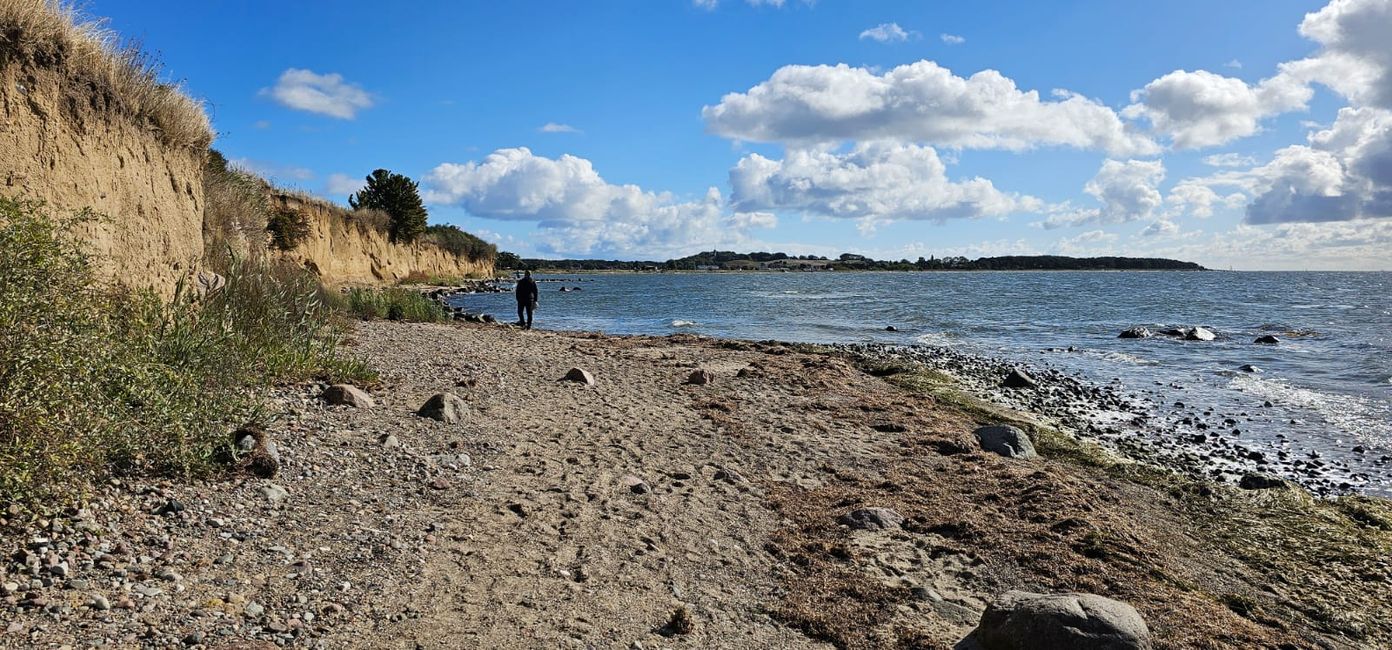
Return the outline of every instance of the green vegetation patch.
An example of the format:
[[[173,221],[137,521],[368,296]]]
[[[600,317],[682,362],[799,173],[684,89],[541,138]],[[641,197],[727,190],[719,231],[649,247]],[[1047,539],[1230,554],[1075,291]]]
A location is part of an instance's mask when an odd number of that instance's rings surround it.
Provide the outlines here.
[[[452,317],[443,307],[420,292],[404,289],[377,289],[355,288],[348,291],[343,297],[341,306],[348,314],[363,320],[387,320],[413,322],[446,322]]]
[[[114,287],[100,281],[71,232],[76,223],[95,218],[91,213],[53,220],[41,204],[0,198],[0,502],[62,499],[109,475],[140,474],[191,476],[212,472],[234,426],[264,418],[257,388],[269,383],[312,377],[341,381],[373,378],[366,366],[336,354],[339,331],[316,283],[299,271],[225,258],[220,267],[226,285],[200,296],[185,285],[168,304],[152,293]]]

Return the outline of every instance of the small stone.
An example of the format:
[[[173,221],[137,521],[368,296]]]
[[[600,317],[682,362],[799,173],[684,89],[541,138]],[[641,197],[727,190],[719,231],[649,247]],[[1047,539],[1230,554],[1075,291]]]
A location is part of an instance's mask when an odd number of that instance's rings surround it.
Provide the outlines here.
[[[111,609],[111,605],[107,598],[101,595],[94,595],[88,604],[95,610],[102,611],[107,611]]]
[[[182,638],[182,643],[185,645],[192,646],[197,645],[202,643],[204,639],[204,633],[197,631],[190,633]]]
[[[647,483],[637,476],[631,475],[626,475],[620,481],[632,492],[636,494],[645,494],[651,491]]]
[[[381,436],[379,440],[381,445],[385,448],[395,448],[400,446],[400,440],[393,434],[388,434]]]
[[[446,478],[437,478],[430,482],[429,487],[435,490],[447,490],[451,487],[451,483]]]
[[[439,421],[448,424],[454,424],[461,421],[468,411],[468,405],[463,399],[451,393],[440,393],[431,397],[418,411],[419,416]]]
[[[375,406],[375,401],[364,391],[354,386],[346,384],[337,384],[328,387],[323,393],[322,398],[326,402],[332,405],[340,405],[358,408],[371,408]]]
[[[1037,387],[1037,382],[1031,376],[1021,369],[1015,367],[1003,380],[1001,385],[1007,388],[1025,389]]]
[[[285,500],[289,495],[288,491],[284,488],[276,484],[268,483],[259,488],[259,492],[273,505],[279,504]]]
[[[572,367],[562,379],[566,381],[570,381],[584,384],[588,386],[594,386],[596,382],[592,374],[588,371],[577,367]]]
[[[265,611],[264,607],[255,601],[252,601],[247,603],[243,609],[244,616],[251,618],[257,618],[263,615]]]
[[[839,517],[838,522],[851,528],[861,530],[874,530],[897,529],[905,522],[905,518],[895,510],[884,508],[874,507],[854,510]]]
[[[182,579],[180,575],[171,569],[166,567],[167,568],[160,569],[155,575],[158,579],[170,582],[178,582]]]
[[[20,584],[11,581],[0,584],[0,595],[9,596],[18,592],[20,588]]]
[[[686,381],[687,384],[696,385],[706,385],[714,382],[714,374],[707,370],[703,369],[697,369],[690,373]]]

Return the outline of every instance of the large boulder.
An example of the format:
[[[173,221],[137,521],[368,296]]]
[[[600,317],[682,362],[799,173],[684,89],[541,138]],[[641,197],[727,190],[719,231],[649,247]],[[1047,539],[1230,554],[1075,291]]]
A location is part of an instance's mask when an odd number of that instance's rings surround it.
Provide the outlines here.
[[[1023,370],[1015,367],[1003,380],[1001,385],[1008,388],[1024,389],[1037,387],[1037,383],[1032,377]]]
[[[1240,478],[1238,488],[1245,490],[1263,490],[1287,487],[1287,483],[1279,478],[1267,475],[1256,473],[1246,473]]]
[[[1196,327],[1186,330],[1184,339],[1191,341],[1214,341],[1218,336],[1212,331],[1203,327]]]
[[[594,386],[596,382],[591,373],[583,369],[576,367],[572,367],[561,380],[582,383],[589,386]]]
[[[989,650],[1150,650],[1152,646],[1149,630],[1140,615],[1128,604],[1093,594],[1071,593],[1046,595],[1019,591],[1008,591],[986,609],[977,628],[956,647]]]
[[[418,411],[419,416],[432,419],[449,424],[459,423],[467,413],[468,409],[467,403],[462,398],[450,393],[439,393],[430,398]]]
[[[1142,326],[1136,326],[1123,331],[1118,336],[1118,338],[1127,339],[1132,339],[1149,338],[1154,334],[1147,328]]]
[[[375,401],[364,391],[354,386],[346,384],[336,384],[328,387],[324,392],[322,397],[328,404],[349,406],[357,408],[370,408],[375,406]]]
[[[997,425],[978,428],[974,432],[982,449],[1010,458],[1025,459],[1035,458],[1037,454],[1028,436],[1019,428],[1008,425]]]
[[[854,529],[871,530],[896,529],[901,527],[906,519],[893,509],[873,507],[854,510],[841,516],[837,522]]]

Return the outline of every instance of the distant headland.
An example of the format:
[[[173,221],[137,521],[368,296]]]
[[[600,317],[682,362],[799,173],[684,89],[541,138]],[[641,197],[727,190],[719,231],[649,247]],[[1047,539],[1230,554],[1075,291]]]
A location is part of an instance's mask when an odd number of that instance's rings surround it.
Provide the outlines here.
[[[630,261],[587,259],[549,259],[523,258],[511,253],[499,253],[497,263],[499,269],[522,270],[592,271],[916,271],[1028,271],[1085,270],[1089,271],[1168,270],[1203,271],[1208,269],[1196,263],[1162,258],[1104,257],[1084,258],[1052,255],[983,257],[972,260],[961,256],[937,257],[919,257],[915,260],[878,260],[858,254],[844,253],[835,258],[816,256],[794,256],[783,253],[712,251],[664,261]]]

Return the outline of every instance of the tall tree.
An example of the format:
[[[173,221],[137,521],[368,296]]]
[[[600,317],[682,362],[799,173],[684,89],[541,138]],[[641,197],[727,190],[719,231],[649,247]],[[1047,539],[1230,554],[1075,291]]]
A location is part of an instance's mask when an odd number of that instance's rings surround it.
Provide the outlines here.
[[[414,241],[426,230],[427,214],[418,190],[418,184],[406,176],[383,169],[376,169],[367,177],[365,188],[349,197],[349,205],[354,209],[378,209],[390,216],[389,235],[394,242],[409,243]]]

